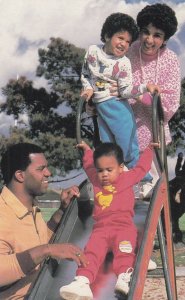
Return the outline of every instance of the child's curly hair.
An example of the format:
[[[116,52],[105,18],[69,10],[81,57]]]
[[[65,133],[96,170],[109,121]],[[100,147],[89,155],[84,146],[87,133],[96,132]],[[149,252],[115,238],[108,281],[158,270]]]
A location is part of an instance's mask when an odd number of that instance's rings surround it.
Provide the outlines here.
[[[138,38],[139,32],[136,23],[132,17],[126,14],[120,13],[114,13],[109,16],[106,19],[103,25],[101,32],[101,40],[102,42],[106,42],[105,37],[111,38],[115,33],[123,31],[127,31],[131,36],[132,38],[132,42],[133,42]]]
[[[138,13],[137,18],[137,24],[141,31],[144,27],[145,27],[151,24],[157,28],[165,32],[165,40],[168,40],[177,30],[178,23],[176,18],[175,13],[168,5],[164,4],[157,3],[152,5],[148,5],[145,7]]]

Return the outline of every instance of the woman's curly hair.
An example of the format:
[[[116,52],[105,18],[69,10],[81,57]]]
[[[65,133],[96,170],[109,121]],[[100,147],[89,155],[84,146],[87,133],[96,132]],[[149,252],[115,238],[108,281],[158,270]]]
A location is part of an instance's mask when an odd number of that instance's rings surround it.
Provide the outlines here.
[[[150,24],[163,31],[164,31],[165,35],[165,40],[168,40],[177,30],[178,23],[176,18],[175,13],[168,5],[164,4],[157,3],[152,5],[148,5],[145,7],[138,13],[137,18],[137,24],[141,32],[142,29]]]
[[[102,42],[106,42],[105,37],[111,38],[115,33],[122,31],[126,31],[130,34],[132,38],[132,42],[134,42],[138,37],[139,32],[136,23],[132,17],[126,14],[120,13],[114,13],[109,16],[106,19],[103,25],[101,32],[101,40]]]

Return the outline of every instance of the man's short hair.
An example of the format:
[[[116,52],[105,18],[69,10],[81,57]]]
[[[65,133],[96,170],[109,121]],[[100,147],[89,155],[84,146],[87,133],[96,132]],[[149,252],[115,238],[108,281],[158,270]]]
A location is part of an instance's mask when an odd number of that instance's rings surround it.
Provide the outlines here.
[[[14,175],[17,170],[26,170],[26,169],[31,162],[30,158],[30,154],[35,153],[43,153],[43,150],[38,146],[34,144],[28,143],[20,143],[9,146],[2,156],[1,165],[1,170],[3,178],[5,184],[7,184],[10,182]]]

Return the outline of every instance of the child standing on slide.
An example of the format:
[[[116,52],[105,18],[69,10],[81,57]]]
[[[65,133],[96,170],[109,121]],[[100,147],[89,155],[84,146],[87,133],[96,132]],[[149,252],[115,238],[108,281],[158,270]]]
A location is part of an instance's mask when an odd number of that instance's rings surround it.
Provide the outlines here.
[[[135,166],[139,158],[139,149],[137,140],[135,119],[131,108],[127,100],[129,98],[136,98],[146,92],[154,93],[156,91],[160,91],[159,87],[153,84],[141,84],[137,86],[133,86],[132,81],[132,73],[130,60],[125,55],[128,50],[131,43],[137,39],[138,35],[138,29],[133,18],[126,14],[120,13],[113,13],[104,22],[101,32],[102,45],[91,45],[86,53],[82,70],[82,74],[81,78],[83,87],[83,91],[81,96],[86,98],[86,101],[92,100],[95,104],[98,117],[98,123],[101,142],[115,142],[120,146],[123,152],[125,165],[129,169]],[[120,96],[118,97],[111,97],[109,87],[115,82],[117,82]],[[150,181],[153,179],[149,173],[145,177],[145,181]]]

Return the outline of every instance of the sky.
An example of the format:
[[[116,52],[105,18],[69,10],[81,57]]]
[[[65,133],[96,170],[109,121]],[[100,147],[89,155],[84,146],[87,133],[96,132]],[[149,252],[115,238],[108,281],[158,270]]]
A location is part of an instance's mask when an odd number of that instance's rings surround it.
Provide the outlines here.
[[[123,12],[129,14],[135,18],[138,12],[145,6],[149,4],[163,1],[113,0],[25,0],[0,0],[0,39],[1,43],[0,52],[0,89],[5,86],[9,79],[19,76],[24,76],[33,81],[35,87],[47,86],[44,79],[35,77],[35,73],[38,63],[38,48],[46,48],[50,41],[50,37],[60,37],[79,47],[87,48],[90,44],[99,43],[101,27],[106,17],[114,12]],[[164,1],[175,10],[179,25],[177,34],[168,42],[169,47],[177,53],[181,63],[182,77],[185,77],[185,1],[178,0],[174,1]],[[7,134],[8,128],[7,124],[14,124],[13,117],[6,117],[2,112],[0,115],[0,133]],[[0,102],[4,101],[0,93]]]

